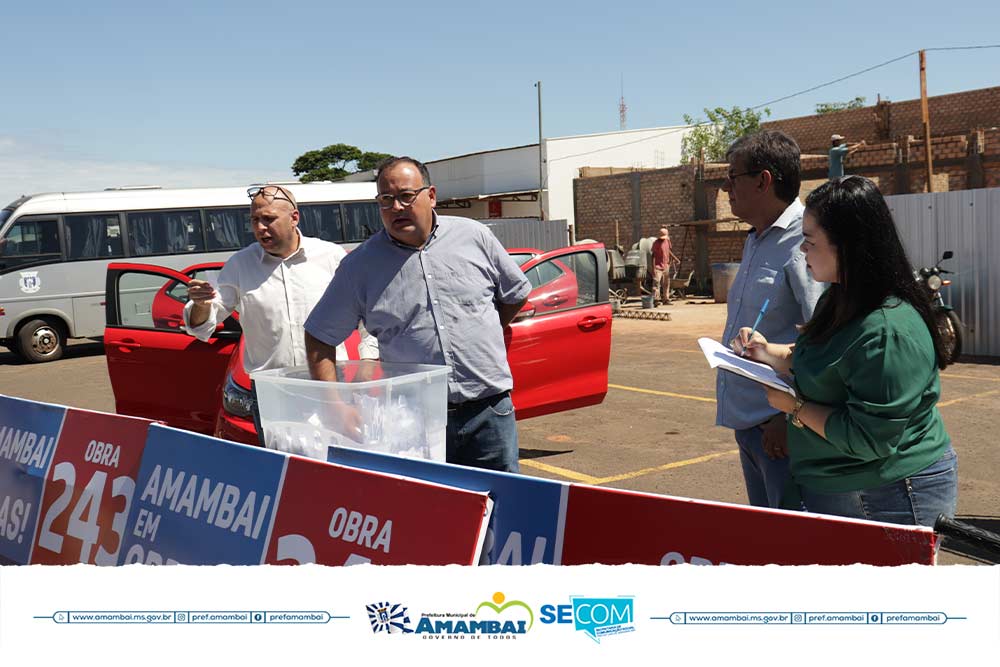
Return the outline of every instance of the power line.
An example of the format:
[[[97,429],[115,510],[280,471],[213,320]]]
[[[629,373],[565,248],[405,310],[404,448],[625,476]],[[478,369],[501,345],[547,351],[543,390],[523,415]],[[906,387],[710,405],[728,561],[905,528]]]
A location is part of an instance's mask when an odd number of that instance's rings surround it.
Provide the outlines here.
[[[750,110],[756,110],[791,99],[872,71],[881,68],[912,56],[918,54],[920,50],[916,50],[906,54],[821,84],[751,107]],[[584,156],[659,138],[671,134],[684,131],[692,127],[698,127],[709,123],[703,120],[699,120],[693,125],[675,128],[652,136],[580,153],[549,159],[549,163],[572,158]],[[922,49],[928,52],[991,49],[1000,48],[1000,43],[990,45],[975,45],[951,47],[938,47]]]

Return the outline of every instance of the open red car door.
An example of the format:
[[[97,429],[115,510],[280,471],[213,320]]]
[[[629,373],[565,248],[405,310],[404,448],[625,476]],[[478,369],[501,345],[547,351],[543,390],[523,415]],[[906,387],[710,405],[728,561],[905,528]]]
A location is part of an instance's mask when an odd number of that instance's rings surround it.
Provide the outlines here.
[[[509,362],[514,380],[513,399],[518,419],[527,418],[601,403],[607,392],[611,337],[612,313],[609,301],[605,250],[603,244],[589,244],[564,248],[539,255],[526,262],[521,268],[533,286],[527,304],[505,334]]]
[[[189,276],[165,267],[130,263],[113,263],[108,266],[106,289],[106,324],[104,340],[108,368],[118,413],[160,420],[176,427],[209,434],[213,432],[221,400],[221,386],[229,359],[239,341],[241,331],[230,317],[206,344],[184,333],[181,314],[186,298]]]

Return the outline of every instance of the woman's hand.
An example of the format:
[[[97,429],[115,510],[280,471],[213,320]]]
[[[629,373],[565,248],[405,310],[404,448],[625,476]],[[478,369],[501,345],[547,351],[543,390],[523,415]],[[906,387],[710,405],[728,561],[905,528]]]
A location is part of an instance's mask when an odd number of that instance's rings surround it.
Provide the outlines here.
[[[736,337],[729,343],[736,354],[770,366],[779,373],[789,374],[791,367],[791,361],[793,345],[769,343],[763,335],[758,331],[750,335],[752,330],[750,327],[742,327]]]
[[[769,387],[765,387],[768,403],[774,408],[785,414],[789,414],[793,412],[795,407],[795,397],[786,392]]]
[[[750,327],[744,327],[739,330],[737,335],[730,343],[731,346],[735,353],[741,356],[746,356],[756,361],[764,363],[769,363],[768,358],[772,355],[769,355],[767,350],[768,342],[764,336],[759,332],[753,332],[752,338],[750,334],[752,330]]]

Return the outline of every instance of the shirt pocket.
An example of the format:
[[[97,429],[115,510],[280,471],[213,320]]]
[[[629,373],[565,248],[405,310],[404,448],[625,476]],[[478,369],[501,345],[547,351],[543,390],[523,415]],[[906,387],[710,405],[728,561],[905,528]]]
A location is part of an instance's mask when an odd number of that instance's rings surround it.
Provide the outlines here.
[[[471,271],[464,274],[456,275],[451,278],[447,287],[447,291],[453,300],[463,308],[472,309],[481,307],[487,303],[491,303],[493,299],[494,286],[481,271]]]
[[[756,287],[766,289],[770,289],[779,282],[779,271],[763,267],[758,267],[751,276],[751,283]]]

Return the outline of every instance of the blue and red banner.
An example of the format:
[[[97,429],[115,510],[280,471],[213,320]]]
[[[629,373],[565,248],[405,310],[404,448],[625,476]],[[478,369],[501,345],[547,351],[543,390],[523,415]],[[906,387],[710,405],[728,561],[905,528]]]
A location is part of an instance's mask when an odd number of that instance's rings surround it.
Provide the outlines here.
[[[261,564],[287,458],[273,451],[241,445],[153,423],[149,431],[127,527],[127,535],[119,557],[119,564],[139,563],[156,564]]]
[[[897,565],[909,563],[933,564],[935,535],[931,529],[861,521],[797,512],[766,509],[573,484],[570,490],[562,562],[566,564],[626,564],[668,565],[684,563],[761,565],[766,564],[852,564]]]
[[[480,492],[488,492],[495,503],[488,531],[482,564],[526,565],[539,563],[559,564],[562,550],[561,537],[569,484],[519,475],[401,457],[347,448],[330,447],[327,461],[354,467],[400,475]]]
[[[125,536],[126,524],[135,495],[136,483],[149,425],[148,420],[69,408],[66,412],[64,424],[46,481],[35,545],[31,558],[33,564],[62,564],[85,563],[101,565],[116,565]]]
[[[290,456],[267,559],[267,563],[321,563],[335,565],[364,563],[437,565],[477,563],[489,514],[489,499],[485,493],[476,493],[413,479],[409,479]]]
[[[29,561],[40,510],[46,475],[55,450],[67,408],[4,396],[0,396],[0,562],[23,564]]]

